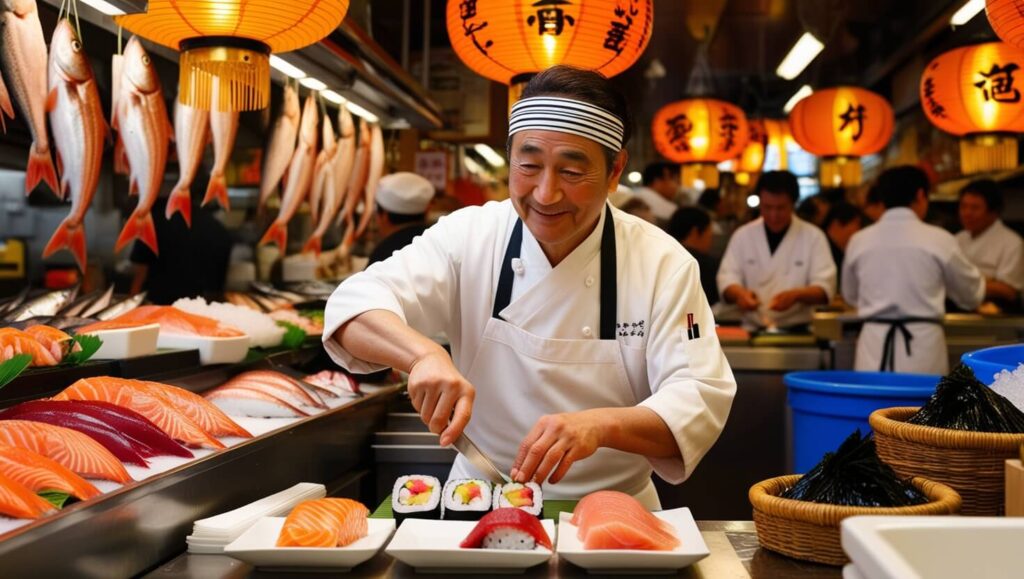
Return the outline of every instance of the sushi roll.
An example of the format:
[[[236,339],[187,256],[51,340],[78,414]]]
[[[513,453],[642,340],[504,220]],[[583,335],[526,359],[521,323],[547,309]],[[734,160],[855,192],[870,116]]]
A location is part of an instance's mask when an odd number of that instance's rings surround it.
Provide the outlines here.
[[[520,509],[514,508],[500,508],[485,515],[461,544],[460,548],[476,548],[510,550],[533,550],[539,546],[551,550],[552,546],[551,539],[537,518]]]
[[[525,484],[511,483],[496,486],[493,495],[492,506],[494,510],[509,507],[520,509],[536,517],[541,518],[543,509],[543,495],[540,485],[530,482]]]
[[[443,491],[443,499],[442,518],[449,520],[464,520],[473,521],[478,520],[484,515],[491,510],[492,502],[492,488],[490,483],[481,479],[455,479],[447,482]]]
[[[411,518],[440,520],[441,514],[440,500],[442,487],[440,481],[436,477],[421,475],[409,475],[400,477],[396,480],[392,494],[392,509],[396,524],[400,524],[403,520]]]

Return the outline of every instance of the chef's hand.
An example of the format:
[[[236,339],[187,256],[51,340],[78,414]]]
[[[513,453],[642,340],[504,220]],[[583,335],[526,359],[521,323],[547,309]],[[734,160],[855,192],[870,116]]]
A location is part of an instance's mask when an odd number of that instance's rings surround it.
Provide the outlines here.
[[[802,296],[802,290],[798,289],[793,289],[781,292],[775,295],[770,302],[769,307],[771,310],[780,312],[787,310],[793,306]]]
[[[446,352],[441,350],[426,354],[414,362],[410,369],[408,383],[408,392],[414,407],[423,421],[433,433],[440,434],[440,446],[451,445],[461,433],[470,420],[476,390],[459,372]]]
[[[568,413],[547,415],[540,418],[521,444],[518,454],[513,464],[510,474],[515,481],[522,483],[533,481],[542,484],[546,478],[552,484],[559,482],[575,462],[591,456],[601,445],[600,437],[603,430],[600,409]]]
[[[737,293],[736,300],[736,305],[745,311],[751,311],[756,310],[760,307],[760,302],[757,296],[753,291],[743,288]]]

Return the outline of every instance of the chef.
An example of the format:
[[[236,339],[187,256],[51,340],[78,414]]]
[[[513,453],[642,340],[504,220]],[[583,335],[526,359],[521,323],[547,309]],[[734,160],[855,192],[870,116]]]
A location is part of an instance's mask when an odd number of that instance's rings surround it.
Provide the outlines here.
[[[917,167],[903,166],[889,169],[879,176],[875,187],[886,208],[878,222],[855,234],[848,245],[843,266],[842,294],[848,303],[855,306],[864,324],[858,339],[855,357],[855,370],[942,374],[948,371],[948,356],[942,323],[946,297],[965,309],[973,310],[982,302],[985,286],[982,275],[967,259],[950,233],[922,221],[927,211],[929,182],[924,172]]]
[[[327,302],[324,344],[334,360],[352,372],[366,373],[390,366],[409,373],[408,390],[415,409],[446,446],[464,432],[504,471],[518,481],[544,481],[551,498],[577,498],[603,488],[630,493],[652,510],[660,505],[650,476],[653,471],[672,484],[685,480],[720,435],[737,386],[714,331],[714,320],[701,288],[697,263],[678,243],[651,224],[612,208],[607,202],[626,164],[630,122],[625,101],[600,74],[558,65],[533,77],[512,109],[509,128],[510,200],[453,212],[393,256],[344,281]],[[458,456],[449,477],[481,476],[463,456]],[[451,356],[425,336],[442,331],[450,338]]]
[[[655,162],[647,165],[644,169],[642,175],[642,185],[634,190],[634,194],[650,208],[659,225],[665,225],[679,207],[675,201],[681,186],[681,176],[679,164],[664,162]]]
[[[979,180],[970,183],[961,190],[959,202],[959,218],[964,229],[955,236],[960,247],[969,260],[980,270],[986,281],[986,299],[994,300],[1005,306],[1015,307],[1018,303],[1024,285],[1024,243],[1019,235],[1005,225],[999,217],[1004,205],[1002,193],[998,185],[993,180]]]
[[[744,313],[743,324],[749,330],[798,328],[810,324],[813,305],[829,303],[835,291],[836,269],[825,235],[819,228],[795,216],[794,208],[800,194],[796,176],[786,171],[768,171],[761,176],[756,187],[761,217],[737,229],[726,248],[717,278],[723,301],[738,306]]]
[[[433,185],[425,178],[417,174],[409,172],[397,172],[381,177],[376,194],[377,211],[376,216],[379,231],[382,238],[371,253],[368,264],[372,264],[390,257],[394,252],[410,244],[414,238],[422,234],[426,228],[426,212],[435,192]]]

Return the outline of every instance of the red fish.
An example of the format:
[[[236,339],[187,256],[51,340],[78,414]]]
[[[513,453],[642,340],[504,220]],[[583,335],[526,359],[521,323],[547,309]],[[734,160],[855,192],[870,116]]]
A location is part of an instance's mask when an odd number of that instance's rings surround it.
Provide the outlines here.
[[[313,182],[318,140],[317,130],[318,122],[318,112],[314,98],[311,93],[306,99],[300,123],[299,141],[288,169],[288,179],[283,193],[280,211],[277,217],[261,239],[258,245],[263,245],[272,242],[276,243],[282,256],[286,255],[287,245],[287,228],[288,224],[308,194]]]
[[[583,498],[576,506],[570,523],[578,528],[577,535],[587,550],[621,549],[669,551],[679,546],[680,542],[670,524],[654,516],[630,495],[616,491],[598,491]]]
[[[2,420],[0,424],[0,443],[27,449],[50,458],[78,474],[87,477],[109,480],[120,483],[127,483],[133,480],[119,460],[93,439],[77,431],[52,425],[29,421],[15,420]]]
[[[530,535],[539,546],[549,549],[553,548],[551,540],[538,518],[518,508],[499,508],[484,516],[465,539],[460,544],[460,548],[481,548],[486,537],[496,531],[505,530],[513,530]]]
[[[225,173],[234,145],[239,125],[239,113],[235,111],[223,111],[217,110],[216,105],[210,113],[210,128],[213,139],[214,157],[214,165],[210,175],[207,189],[202,204],[204,206],[216,199],[224,210],[230,209]],[[213,102],[219,102],[219,81],[214,79]]]
[[[272,130],[270,139],[264,154],[259,196],[259,209],[262,210],[266,202],[274,192],[288,168],[294,153],[299,129],[301,111],[298,93],[294,87],[289,84],[285,86],[282,108]]]
[[[176,100],[174,115],[174,131],[179,167],[179,179],[168,198],[165,216],[169,220],[176,212],[180,212],[187,225],[191,225],[191,199],[190,188],[198,171],[209,134],[209,112],[191,107]]]
[[[189,458],[194,458],[193,453],[186,448],[169,437],[151,421],[142,415],[130,409],[115,405],[108,402],[75,400],[64,402],[73,406],[78,412],[90,415],[106,423],[137,443],[140,454],[146,457],[168,455]]]
[[[368,535],[368,509],[359,502],[348,499],[326,498],[300,502],[286,518],[277,542],[277,547],[344,547]]]

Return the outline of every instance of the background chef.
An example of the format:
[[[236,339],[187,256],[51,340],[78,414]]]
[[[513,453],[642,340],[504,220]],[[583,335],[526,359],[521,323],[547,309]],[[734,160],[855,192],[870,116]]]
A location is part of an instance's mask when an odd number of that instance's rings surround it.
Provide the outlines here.
[[[1024,242],[1018,234],[1004,224],[1000,217],[1004,206],[1003,193],[993,180],[979,180],[970,183],[961,190],[958,209],[960,221],[964,229],[955,235],[960,248],[971,263],[981,271],[986,283],[985,298],[997,302],[1001,307],[1015,309],[1019,304],[1020,293],[1024,286]]]
[[[735,392],[735,381],[717,339],[695,260],[673,239],[648,223],[612,208],[607,202],[626,164],[630,122],[625,101],[600,74],[558,65],[533,77],[510,114],[510,200],[454,212],[390,258],[343,282],[326,307],[325,345],[335,361],[354,372],[365,373],[389,366],[409,372],[409,394],[416,409],[445,446],[464,431],[515,480],[548,481],[547,496],[577,498],[599,489],[615,489],[632,494],[651,509],[660,505],[650,477],[652,469],[671,484],[686,480],[721,432]],[[424,336],[442,331],[450,337],[452,356]],[[460,455],[449,476],[479,475]]]
[[[414,238],[422,234],[427,227],[426,218],[428,207],[435,194],[434,186],[422,176],[409,172],[397,172],[382,177],[376,194],[376,216],[379,233],[383,237],[371,253],[368,264],[372,264],[390,257],[394,252],[410,244]]]

